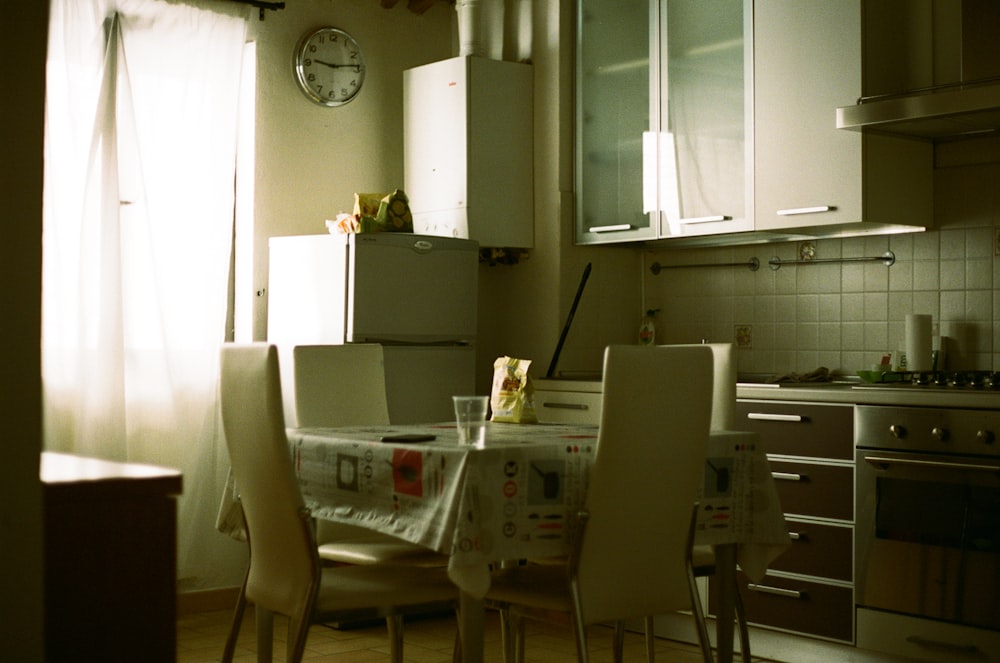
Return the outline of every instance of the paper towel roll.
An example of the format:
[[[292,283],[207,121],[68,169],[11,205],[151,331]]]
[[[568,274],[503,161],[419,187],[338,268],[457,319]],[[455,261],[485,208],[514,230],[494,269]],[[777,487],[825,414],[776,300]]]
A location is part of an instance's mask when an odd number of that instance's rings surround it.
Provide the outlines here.
[[[907,370],[912,371],[928,371],[932,369],[932,349],[931,316],[924,314],[907,314],[905,322],[905,343]]]

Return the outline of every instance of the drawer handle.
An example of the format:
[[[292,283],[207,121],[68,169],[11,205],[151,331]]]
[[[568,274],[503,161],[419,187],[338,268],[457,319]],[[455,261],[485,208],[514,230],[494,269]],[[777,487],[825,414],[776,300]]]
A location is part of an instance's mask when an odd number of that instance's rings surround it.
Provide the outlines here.
[[[747,414],[747,419],[752,420],[766,421],[783,422],[801,422],[806,420],[802,415],[776,414],[751,412]]]
[[[773,472],[771,474],[774,480],[795,481],[805,481],[809,478],[807,475],[799,473]]]
[[[805,592],[794,590],[763,585],[748,583],[747,589],[758,592],[768,594],[790,598],[801,599],[805,597]]]
[[[778,216],[789,216],[805,214],[820,213],[830,212],[838,209],[834,206],[826,205],[815,206],[796,208],[781,209],[776,212]]]
[[[543,407],[548,408],[559,409],[582,410],[589,410],[589,406],[585,404],[571,403],[559,403],[543,402]]]
[[[797,532],[789,531],[789,538],[794,541],[803,541],[807,540],[807,535],[803,532]]]

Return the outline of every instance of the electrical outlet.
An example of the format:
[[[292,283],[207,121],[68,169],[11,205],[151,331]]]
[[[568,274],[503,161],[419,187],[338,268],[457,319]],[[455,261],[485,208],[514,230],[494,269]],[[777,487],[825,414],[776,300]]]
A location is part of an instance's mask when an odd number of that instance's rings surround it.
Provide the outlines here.
[[[735,340],[737,348],[752,348],[752,325],[737,325],[734,330]]]

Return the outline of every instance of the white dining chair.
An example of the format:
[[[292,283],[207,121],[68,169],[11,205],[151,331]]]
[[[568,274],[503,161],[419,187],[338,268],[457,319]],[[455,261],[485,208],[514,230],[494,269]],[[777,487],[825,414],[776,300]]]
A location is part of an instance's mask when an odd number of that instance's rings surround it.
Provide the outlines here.
[[[390,635],[391,661],[402,663],[402,616],[411,608],[437,604],[443,609],[457,606],[457,591],[444,570],[395,565],[322,567],[317,552],[312,520],[305,506],[294,473],[284,424],[278,356],[275,346],[261,343],[245,345],[225,344],[221,350],[221,404],[223,428],[246,523],[250,565],[241,588],[222,659],[224,663],[231,663],[246,605],[253,604],[256,613],[258,661],[271,661],[274,614],[288,617],[286,662],[297,663],[302,657],[309,626],[320,622],[377,618],[385,617]]]
[[[342,344],[338,345],[304,345],[291,347],[291,368],[283,368],[284,374],[290,377],[293,385],[285,397],[285,411],[295,417],[295,428],[318,428],[364,425],[382,426],[390,424],[385,381],[383,347],[378,344]],[[316,535],[320,559],[333,563],[360,564],[378,564],[389,563],[422,566],[447,566],[448,556],[398,538],[359,526],[319,519],[316,523]]]
[[[694,347],[701,345],[711,349],[713,356],[713,385],[711,431],[734,431],[736,427],[736,394],[737,366],[736,347],[731,343],[708,343],[706,344],[679,344],[666,347]],[[696,545],[693,550],[694,569],[696,577],[707,577],[716,575],[716,557],[714,547],[709,545]],[[744,607],[738,587],[733,587],[737,627],[743,660],[751,661],[751,654],[749,634]],[[653,636],[653,617],[648,615],[644,621],[648,649],[651,653],[651,640]],[[651,654],[648,658],[648,663],[653,663]]]
[[[601,418],[597,446],[583,507],[573,522],[574,546],[566,564],[528,564],[499,569],[494,573],[486,602],[500,609],[505,662],[524,659],[524,618],[551,618],[554,614],[569,613],[574,628],[579,662],[588,662],[587,626],[596,623],[615,622],[615,656],[620,661],[622,623],[627,619],[690,609],[706,663],[712,660],[711,647],[694,576],[692,555],[697,491],[702,479],[712,411],[713,357],[709,347],[665,347],[611,346],[605,352]]]

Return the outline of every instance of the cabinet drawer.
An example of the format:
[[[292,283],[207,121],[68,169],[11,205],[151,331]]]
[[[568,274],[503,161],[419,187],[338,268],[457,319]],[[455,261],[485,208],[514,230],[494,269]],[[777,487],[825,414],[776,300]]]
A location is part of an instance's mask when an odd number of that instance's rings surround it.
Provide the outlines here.
[[[801,461],[783,461],[771,460],[769,464],[784,512],[823,518],[830,518],[848,521],[853,521],[853,467],[817,464]]]
[[[853,643],[854,603],[853,590],[849,587],[831,585],[799,579],[775,577],[768,574],[759,585],[751,583],[741,571],[738,575],[739,590],[750,623]],[[714,583],[714,577],[710,582],[710,611],[714,611],[717,600],[716,593],[711,587]]]
[[[759,433],[767,453],[786,455],[833,458],[847,460],[853,460],[853,405],[825,405],[790,402],[737,401],[737,430],[747,430]]]
[[[787,524],[792,540],[792,545],[786,550],[770,565],[771,569],[787,572],[853,582],[853,527],[822,524],[788,519]]]
[[[535,406],[537,417],[541,423],[560,423],[591,424],[598,425],[600,421],[600,410],[602,395],[598,393],[562,391],[535,390]]]

